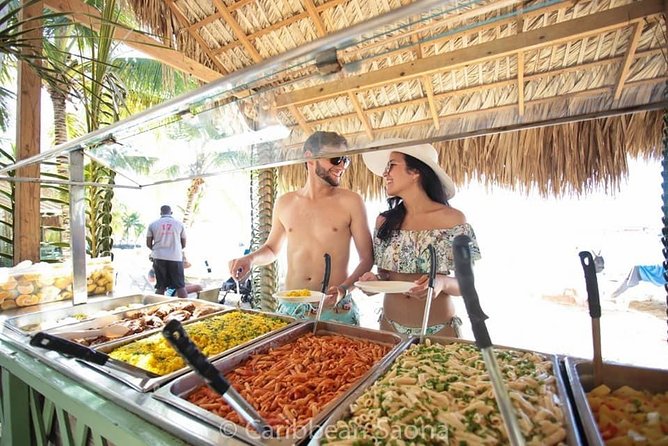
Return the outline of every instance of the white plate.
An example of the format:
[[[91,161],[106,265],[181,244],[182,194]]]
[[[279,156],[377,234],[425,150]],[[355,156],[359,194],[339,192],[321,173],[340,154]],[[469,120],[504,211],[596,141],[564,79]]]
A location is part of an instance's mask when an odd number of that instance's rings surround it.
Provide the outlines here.
[[[357,281],[354,285],[363,291],[371,293],[404,293],[416,286],[414,282],[400,281]]]
[[[322,292],[314,291],[310,291],[311,295],[309,296],[297,296],[293,297],[285,295],[289,292],[295,290],[285,290],[274,294],[273,297],[280,301],[288,303],[316,303],[320,302],[321,297],[325,296]]]

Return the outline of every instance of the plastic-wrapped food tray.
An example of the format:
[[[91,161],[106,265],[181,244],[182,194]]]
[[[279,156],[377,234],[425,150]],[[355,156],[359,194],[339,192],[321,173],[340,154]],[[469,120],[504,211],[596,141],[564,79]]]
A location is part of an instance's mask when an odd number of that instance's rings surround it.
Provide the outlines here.
[[[116,308],[127,306],[135,304],[140,306],[144,306],[162,302],[175,301],[176,299],[160,295],[149,295],[139,294],[135,295],[105,299],[81,305],[73,306],[50,310],[40,310],[39,306],[33,307],[36,311],[27,314],[11,317],[5,320],[5,326],[15,332],[24,335],[30,335],[43,329],[41,325],[46,325],[50,328],[62,325],[57,325],[57,321],[66,319],[72,321],[67,323],[78,323],[85,320],[90,320],[92,315],[102,312],[106,312],[113,313]],[[75,318],[76,315],[82,318]],[[76,319],[76,321],[70,319]]]

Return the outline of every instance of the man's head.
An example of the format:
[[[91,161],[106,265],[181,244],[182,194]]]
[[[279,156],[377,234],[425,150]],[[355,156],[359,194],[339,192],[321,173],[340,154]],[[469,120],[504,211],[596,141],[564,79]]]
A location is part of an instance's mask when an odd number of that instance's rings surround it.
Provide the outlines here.
[[[313,172],[320,178],[331,186],[338,186],[343,173],[350,162],[349,158],[344,156],[317,159],[320,153],[333,153],[345,151],[347,148],[347,140],[341,135],[334,132],[318,131],[309,136],[304,145],[304,153],[306,156],[316,158],[314,161],[307,163],[307,169],[309,164],[313,164],[314,168]]]
[[[168,205],[162,205],[160,209],[161,216],[170,215],[172,215],[172,211],[170,206]]]

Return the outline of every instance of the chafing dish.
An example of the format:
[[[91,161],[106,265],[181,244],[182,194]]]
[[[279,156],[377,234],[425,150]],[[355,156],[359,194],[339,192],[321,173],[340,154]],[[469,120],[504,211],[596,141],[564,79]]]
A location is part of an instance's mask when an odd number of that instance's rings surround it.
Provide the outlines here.
[[[254,431],[238,425],[202,408],[186,400],[187,396],[193,391],[205,383],[194,371],[179,378],[169,385],[162,388],[155,392],[153,397],[166,402],[218,428],[223,434],[237,438],[254,445],[263,444],[275,444],[279,445],[300,443],[308,440],[310,436],[326,418],[345,398],[351,392],[373,372],[373,368],[359,380],[359,381],[340,396],[332,401],[304,427],[291,436],[277,437],[261,439],[259,434]],[[290,343],[302,336],[312,333],[315,322],[311,321],[290,328],[227,356],[214,364],[221,373],[229,372],[254,355],[264,353],[271,349]],[[338,334],[348,337],[368,340],[393,347],[377,366],[384,364],[406,342],[399,336],[393,333],[368,329],[342,324],[320,321],[316,335]]]
[[[587,400],[587,392],[594,389],[593,366],[591,361],[567,357],[566,362],[566,370],[573,397],[586,439],[590,446],[599,446],[605,445],[595,419]],[[668,370],[652,369],[612,363],[602,363],[602,370],[603,383],[613,390],[626,385],[636,390],[645,390],[653,393],[668,392]]]

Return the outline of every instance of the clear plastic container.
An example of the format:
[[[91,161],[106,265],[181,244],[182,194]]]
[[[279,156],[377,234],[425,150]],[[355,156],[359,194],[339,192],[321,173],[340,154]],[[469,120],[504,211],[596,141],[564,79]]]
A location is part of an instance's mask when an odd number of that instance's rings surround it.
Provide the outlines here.
[[[6,310],[17,307],[22,307],[63,300],[72,298],[72,278],[71,269],[62,264],[53,264],[43,263],[33,264],[28,261],[20,263],[13,268],[0,268],[0,310]]]
[[[112,262],[110,257],[101,257],[97,258],[87,259],[87,264],[86,268],[87,274],[87,291],[89,296],[99,295],[103,295],[112,293],[115,285],[115,278],[116,276]]]

